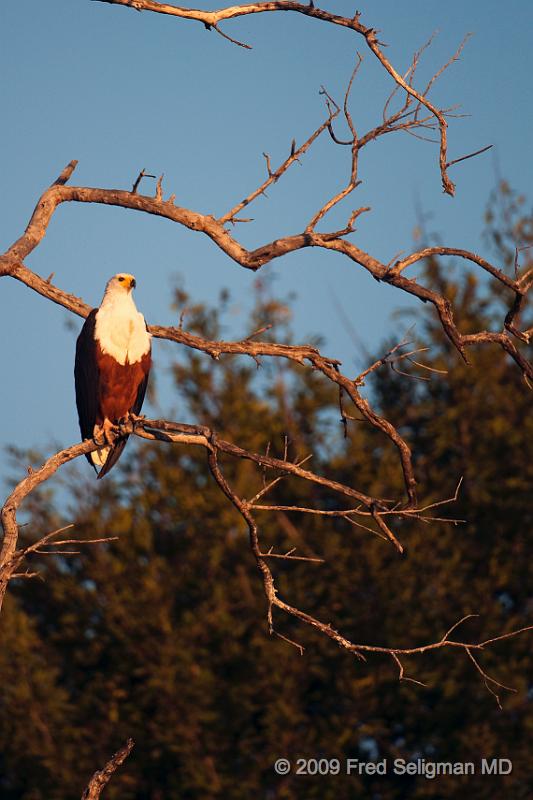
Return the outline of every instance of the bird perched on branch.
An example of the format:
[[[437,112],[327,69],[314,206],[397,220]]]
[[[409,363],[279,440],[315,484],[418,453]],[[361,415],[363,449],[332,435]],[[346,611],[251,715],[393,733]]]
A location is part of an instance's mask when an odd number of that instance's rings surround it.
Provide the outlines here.
[[[124,449],[128,436],[119,434],[117,427],[119,423],[135,418],[140,412],[145,395],[151,363],[151,340],[143,315],[137,310],[131,293],[137,284],[134,276],[121,272],[108,281],[100,307],[91,311],[84,324],[76,344],[75,373],[76,402],[82,439],[104,437],[102,446],[86,456],[100,479],[114,466]]]

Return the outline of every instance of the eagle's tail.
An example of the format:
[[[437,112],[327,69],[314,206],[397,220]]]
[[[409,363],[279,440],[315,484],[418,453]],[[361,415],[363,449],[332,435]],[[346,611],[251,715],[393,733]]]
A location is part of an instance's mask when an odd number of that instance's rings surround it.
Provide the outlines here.
[[[102,468],[105,464],[109,454],[111,450],[111,446],[106,446],[94,451],[89,454],[90,459],[93,465],[98,468]]]
[[[113,445],[94,451],[94,454],[106,453],[104,462],[98,474],[98,480],[104,477],[110,470],[118,460],[127,442],[128,436],[124,436],[117,440]]]

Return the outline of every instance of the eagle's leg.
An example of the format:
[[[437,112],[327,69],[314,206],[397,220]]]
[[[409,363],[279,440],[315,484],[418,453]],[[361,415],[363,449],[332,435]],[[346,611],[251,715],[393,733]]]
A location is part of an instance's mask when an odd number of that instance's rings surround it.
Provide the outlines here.
[[[101,427],[101,431],[104,437],[106,444],[110,446],[113,445],[118,434],[118,430],[117,426],[112,423],[108,418],[105,418],[103,423]]]

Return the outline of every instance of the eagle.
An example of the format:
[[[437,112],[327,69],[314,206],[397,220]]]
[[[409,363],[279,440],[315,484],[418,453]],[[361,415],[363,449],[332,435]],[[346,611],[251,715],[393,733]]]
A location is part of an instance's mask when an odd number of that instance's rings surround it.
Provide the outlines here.
[[[98,480],[105,476],[118,460],[126,444],[128,435],[117,435],[117,423],[133,418],[140,413],[146,391],[151,364],[151,339],[144,317],[137,309],[131,292],[136,286],[135,276],[119,272],[108,281],[100,307],[92,310],[87,317],[77,340],[75,362],[75,381],[76,401],[81,435],[84,440],[103,435],[104,441],[100,448],[85,456],[97,473]]]

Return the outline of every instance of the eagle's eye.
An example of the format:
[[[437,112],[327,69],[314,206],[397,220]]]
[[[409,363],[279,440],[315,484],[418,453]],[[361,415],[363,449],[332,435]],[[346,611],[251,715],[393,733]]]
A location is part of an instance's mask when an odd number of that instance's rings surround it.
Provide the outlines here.
[[[125,281],[124,280],[124,277],[121,276],[117,279],[121,282]]]

